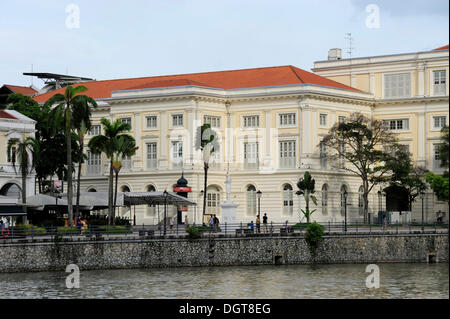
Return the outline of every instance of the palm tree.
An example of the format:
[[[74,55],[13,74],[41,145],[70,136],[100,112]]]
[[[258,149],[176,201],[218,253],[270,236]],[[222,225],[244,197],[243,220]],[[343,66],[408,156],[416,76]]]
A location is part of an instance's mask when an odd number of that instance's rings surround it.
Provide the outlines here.
[[[21,173],[22,183],[22,204],[26,204],[27,190],[26,184],[26,180],[28,175],[33,169],[34,165],[33,158],[30,159],[29,152],[34,153],[38,153],[38,149],[34,149],[34,147],[38,147],[36,139],[31,137],[21,139],[13,138],[8,141],[7,153],[8,159],[12,162],[14,170],[17,174],[16,167],[16,160],[19,164],[19,168]],[[25,214],[27,211],[26,206],[24,206]],[[26,223],[26,215],[25,217],[24,223]]]
[[[127,134],[121,134],[116,140],[116,151],[114,155],[112,164],[115,175],[115,185],[113,210],[115,216],[118,185],[118,176],[120,171],[122,167],[122,161],[124,157],[130,157],[135,155],[137,148],[135,138]],[[115,217],[113,223],[115,225]]]
[[[45,104],[52,108],[56,103],[56,107],[52,110],[51,117],[54,118],[64,118],[64,123],[66,143],[67,151],[66,149],[67,157],[67,181],[68,189],[67,193],[69,226],[72,226],[73,216],[73,194],[72,175],[73,171],[72,154],[72,131],[73,127],[72,118],[73,111],[77,104],[87,97],[79,94],[88,90],[85,86],[80,85],[75,87],[67,86],[64,94],[57,93],[49,99]]]
[[[204,166],[204,189],[203,208],[202,219],[204,218],[206,211],[207,186],[207,178],[209,166],[209,162],[211,155],[215,152],[219,150],[219,146],[216,134],[216,132],[212,130],[210,124],[206,123],[200,127],[198,133],[197,131],[197,135],[196,150],[200,149],[202,152],[202,158]]]
[[[74,103],[73,118],[73,125],[77,131],[78,139],[80,150],[80,157],[78,169],[77,188],[76,201],[76,205],[75,220],[77,220],[79,215],[80,186],[81,178],[81,170],[84,159],[83,151],[84,147],[84,138],[86,134],[91,128],[92,125],[91,120],[91,107],[97,108],[97,104],[94,99],[86,96],[82,96]]]
[[[307,223],[309,224],[312,213],[316,211],[315,209],[311,211],[309,209],[309,203],[310,199],[312,200],[315,205],[317,205],[317,201],[316,196],[312,195],[315,191],[315,181],[311,176],[309,172],[310,171],[306,171],[303,178],[300,178],[298,182],[297,181],[297,186],[300,190],[295,193],[298,195],[303,195],[305,199],[306,204],[306,208],[305,210],[301,209],[302,213],[304,214],[307,219]]]
[[[113,164],[114,156],[117,152],[117,147],[118,145],[117,140],[120,134],[130,130],[131,128],[129,124],[123,122],[119,119],[111,123],[108,119],[102,117],[101,122],[104,129],[104,135],[99,135],[95,136],[89,141],[88,146],[93,154],[100,154],[103,152],[110,161],[109,181],[108,196],[109,223],[112,225],[114,222],[113,199]]]

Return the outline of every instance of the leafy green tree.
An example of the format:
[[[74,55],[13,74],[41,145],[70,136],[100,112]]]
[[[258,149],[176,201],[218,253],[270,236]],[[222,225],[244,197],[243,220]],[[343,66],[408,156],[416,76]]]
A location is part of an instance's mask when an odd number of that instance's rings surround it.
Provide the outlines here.
[[[112,122],[105,118],[102,118],[101,123],[104,129],[104,135],[98,135],[91,138],[88,144],[88,146],[93,154],[98,154],[105,153],[106,157],[110,160],[109,183],[108,192],[108,207],[109,213],[108,218],[111,225],[114,223],[113,196],[113,173],[114,175],[113,166],[114,156],[118,151],[117,139],[118,139],[120,135],[130,130],[131,128],[129,124],[122,122],[119,118]]]
[[[219,145],[217,135],[215,131],[211,129],[211,124],[206,123],[198,128],[196,142],[196,149],[202,151],[202,157],[204,172],[204,189],[203,208],[202,219],[204,218],[206,211],[207,185],[207,179],[209,167],[209,161],[214,152],[217,152],[219,149]]]
[[[49,99],[45,104],[49,107],[54,107],[52,110],[52,118],[64,118],[64,132],[66,140],[67,170],[67,188],[68,212],[69,226],[72,226],[73,218],[73,193],[72,174],[73,170],[72,149],[72,132],[73,128],[72,115],[77,104],[82,102],[80,100],[87,98],[79,94],[88,90],[86,87],[81,85],[75,87],[69,86],[66,87],[64,94],[57,93]]]
[[[449,127],[445,126],[441,131],[441,143],[438,148],[439,152],[439,158],[441,161],[441,167],[445,167],[445,172],[441,175],[430,172],[426,175],[426,180],[430,185],[430,187],[439,200],[449,202],[449,171],[448,173],[449,165]]]
[[[119,173],[122,167],[123,157],[130,157],[136,154],[137,148],[135,139],[131,135],[125,134],[121,134],[115,141],[116,145],[115,147],[116,151],[113,156],[113,160],[112,164],[115,175],[115,182],[114,201],[114,205],[113,209],[115,214],[116,209],[116,205],[118,186],[118,179]]]
[[[91,118],[91,109],[97,107],[97,104],[95,100],[87,96],[82,95],[74,102],[73,119],[73,125],[76,131],[78,136],[78,140],[80,151],[78,170],[77,184],[76,205],[75,220],[77,220],[79,215],[80,186],[81,182],[81,175],[82,163],[84,162],[85,156],[83,152],[84,146],[84,140],[86,133],[90,130],[92,125]]]
[[[397,146],[394,151],[394,156],[386,161],[386,166],[391,172],[389,180],[389,185],[394,186],[403,187],[408,193],[409,206],[411,209],[413,203],[421,193],[427,189],[427,185],[424,179],[427,170],[423,167],[415,166],[409,152],[406,147],[399,145]]]
[[[309,225],[311,215],[317,210],[315,209],[311,211],[309,208],[309,203],[311,199],[316,206],[317,204],[317,198],[313,195],[311,194],[315,193],[315,181],[311,176],[311,174],[307,171],[306,171],[303,178],[300,178],[298,182],[297,181],[297,186],[300,190],[295,193],[298,195],[303,195],[305,200],[306,205],[306,209],[305,210],[301,209],[301,211],[305,216],[307,218],[307,222]]]
[[[14,137],[8,141],[7,153],[8,159],[13,165],[14,170],[17,174],[16,165],[17,161],[21,175],[22,183],[21,187],[22,195],[22,203],[26,205],[27,199],[27,188],[26,181],[27,177],[33,169],[33,158],[29,155],[39,151],[33,149],[35,143],[35,139],[31,137],[27,137],[20,140]],[[26,206],[24,206],[24,211],[27,212]]]
[[[371,190],[378,184],[388,182],[389,167],[385,165],[386,161],[392,158],[390,151],[398,145],[395,136],[383,122],[373,119],[369,119],[361,113],[353,113],[348,121],[335,124],[321,142],[329,149],[335,152],[330,155],[334,167],[350,172],[361,178],[363,189],[363,201],[364,221],[368,222],[368,196]],[[342,160],[346,162],[342,166]]]

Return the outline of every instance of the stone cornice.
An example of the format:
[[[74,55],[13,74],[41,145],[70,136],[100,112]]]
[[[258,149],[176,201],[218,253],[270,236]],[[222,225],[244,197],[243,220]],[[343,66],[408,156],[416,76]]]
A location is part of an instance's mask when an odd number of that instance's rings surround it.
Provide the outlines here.
[[[416,97],[397,99],[376,99],[375,102],[375,106],[391,105],[398,104],[417,104],[422,103],[443,102],[449,102],[449,96],[437,96],[435,97]]]

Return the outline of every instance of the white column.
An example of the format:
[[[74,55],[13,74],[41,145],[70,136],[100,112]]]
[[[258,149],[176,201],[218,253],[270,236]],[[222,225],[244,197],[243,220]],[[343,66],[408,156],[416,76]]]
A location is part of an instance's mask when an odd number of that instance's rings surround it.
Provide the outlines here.
[[[417,87],[416,91],[418,96],[424,96],[425,94],[425,78],[424,65],[423,63],[419,63],[417,69],[418,73],[417,80]]]
[[[167,143],[169,142],[168,138],[167,119],[167,112],[165,111],[161,111],[160,114],[160,133],[159,150],[160,148],[159,157],[159,168],[162,169],[167,169],[168,167],[168,163],[167,154],[168,150],[167,147]]]
[[[425,112],[419,112],[417,117],[418,123],[417,137],[418,141],[417,145],[418,145],[417,161],[417,165],[420,166],[426,166],[426,150],[425,152],[426,144],[426,125],[425,120],[426,122]]]
[[[271,151],[271,147],[272,143],[271,138],[270,134],[271,130],[271,111],[266,109],[265,114],[265,119],[266,117],[265,126],[265,151],[264,162],[263,166],[266,167],[270,167],[272,162]]]
[[[134,128],[135,134],[136,146],[140,147],[139,148],[136,152],[135,156],[132,157],[132,164],[131,169],[137,168],[138,169],[143,167],[140,154],[141,155],[143,151],[141,145],[141,120],[140,113],[136,112],[134,113],[135,119]]]
[[[312,164],[312,149],[313,139],[312,134],[316,134],[313,127],[313,123],[312,108],[307,104],[302,103],[300,106],[301,110],[301,120],[300,124],[301,128],[300,130],[301,134],[301,145],[302,143],[300,161],[301,159],[301,167],[307,167]]]
[[[369,75],[369,87],[370,93],[374,94],[375,92],[375,75],[372,71]]]

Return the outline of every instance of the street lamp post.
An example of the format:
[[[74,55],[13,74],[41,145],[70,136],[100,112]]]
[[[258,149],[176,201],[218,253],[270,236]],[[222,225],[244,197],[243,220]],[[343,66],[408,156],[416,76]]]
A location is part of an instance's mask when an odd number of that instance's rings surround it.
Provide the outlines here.
[[[164,224],[163,233],[165,237],[166,234],[166,222],[167,206],[167,198],[168,194],[166,190],[164,190],[164,204],[165,202],[164,210]]]
[[[422,224],[421,229],[423,233],[424,231],[424,202],[425,192],[423,191],[421,191],[420,196],[421,196],[422,204]]]
[[[343,193],[344,199],[344,206],[345,222],[345,232],[347,232],[347,196],[348,194],[345,188]]]
[[[203,198],[204,194],[204,190],[201,190],[200,193],[200,198]],[[204,215],[202,214],[201,226],[202,224],[203,226],[204,219]]]
[[[258,202],[258,214],[260,217],[260,202],[262,195],[262,193],[259,189],[256,194],[257,194]]]

